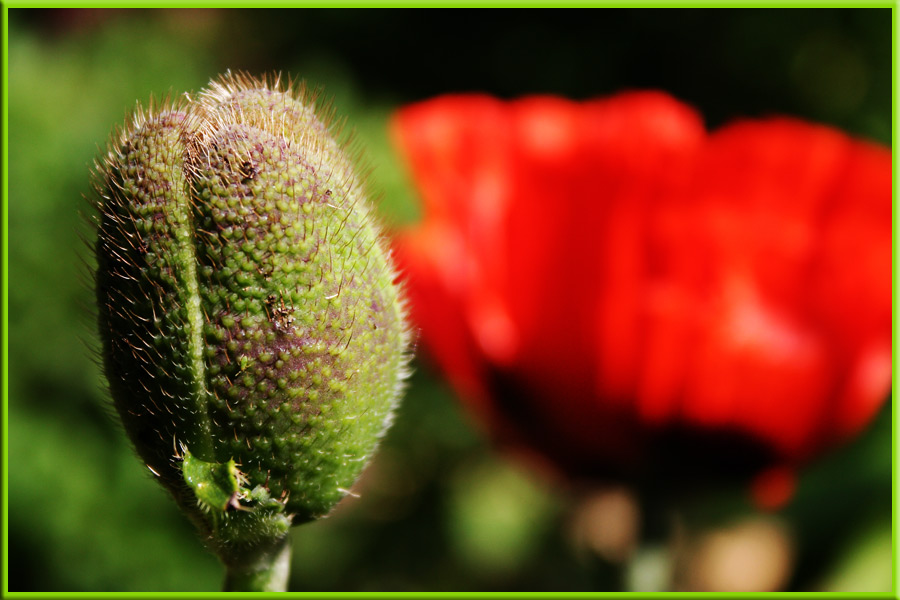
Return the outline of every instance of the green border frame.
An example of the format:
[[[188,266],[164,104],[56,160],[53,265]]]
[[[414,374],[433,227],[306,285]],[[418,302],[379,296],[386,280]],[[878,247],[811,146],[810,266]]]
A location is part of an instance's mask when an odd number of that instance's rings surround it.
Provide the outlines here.
[[[128,8],[190,8],[203,7],[254,8],[299,7],[355,7],[359,8],[386,7],[547,7],[716,8],[834,8],[892,8],[892,88],[895,93],[892,99],[892,149],[897,139],[897,56],[898,0],[868,0],[857,2],[842,0],[796,0],[789,2],[766,0],[739,0],[728,2],[717,0],[635,0],[631,1],[563,0],[554,3],[544,0],[436,0],[432,2],[417,0],[345,0],[301,2],[287,1],[250,2],[196,0],[188,4],[173,2],[137,2],[128,4]],[[2,279],[2,375],[3,461],[2,466],[3,536],[2,596],[12,598],[101,598],[105,597],[150,598],[169,596],[196,598],[222,598],[230,595],[223,592],[179,593],[134,592],[122,593],[100,592],[10,592],[8,588],[9,526],[8,504],[9,492],[8,470],[9,460],[8,368],[9,228],[8,210],[9,192],[9,49],[8,12],[10,8],[43,8],[62,7],[85,8],[122,7],[122,2],[92,2],[80,5],[68,2],[14,2],[2,2],[3,63],[2,168]],[[895,510],[892,520],[892,592],[862,592],[850,593],[828,592],[722,593],[662,592],[656,593],[622,592],[496,592],[492,593],[420,592],[296,592],[287,594],[321,598],[457,598],[572,598],[695,598],[699,596],[722,598],[771,598],[775,599],[840,598],[899,599],[897,574],[900,566],[898,554],[898,524],[896,518],[897,495],[898,415],[892,399],[892,456],[895,462],[892,477],[892,500]],[[895,318],[892,324],[892,388],[897,382],[896,344],[898,325]],[[896,299],[898,266],[896,262],[898,243],[895,237],[892,242],[894,303]],[[892,229],[897,231],[898,213],[892,209]],[[898,160],[895,153],[892,158],[893,172],[897,172]],[[285,597],[277,593],[262,593],[255,596]],[[894,180],[893,188],[896,205],[897,184]]]
[[[8,46],[8,8],[4,3],[2,19],[3,45],[2,51],[3,63],[3,113],[2,120],[3,140],[2,151],[3,155],[2,174],[3,185],[2,196],[2,244],[2,378],[3,382],[2,397],[3,444],[2,487],[3,515],[3,554],[4,558],[2,567],[3,593],[8,593],[8,558],[9,554],[8,527],[8,449],[9,429],[8,406],[8,357],[9,353],[8,336],[8,301],[9,295],[8,266],[8,207],[9,185],[8,169],[9,143],[8,128],[9,122],[9,84],[8,73],[9,69]]]
[[[897,0],[861,0],[857,3],[850,0],[793,0],[785,3],[774,0],[632,0],[560,0],[556,2],[549,0],[450,0],[313,0],[306,2],[291,0],[272,0],[256,3],[237,0],[216,1],[210,0],[195,0],[189,4],[162,0],[158,2],[144,0],[139,2],[127,3],[111,1],[97,1],[80,4],[69,2],[33,2],[19,0],[3,3],[4,13],[10,8],[190,8],[343,8],[347,7],[364,8],[428,8],[455,7],[488,8],[494,7],[547,8],[587,7],[602,8],[842,8],[897,8]]]
[[[895,4],[892,8],[892,133],[891,141],[892,153],[892,170],[894,176],[892,180],[893,200],[892,207],[892,294],[893,305],[892,318],[892,390],[896,388],[897,378],[897,341],[898,326],[896,317],[897,299],[898,248],[896,236],[898,217],[896,209],[897,193],[896,177],[898,161],[895,150],[898,124],[897,117],[897,73],[898,65],[897,36],[898,20],[900,20],[900,12]],[[892,594],[896,599],[898,592],[898,569],[900,569],[900,559],[898,555],[897,489],[898,447],[897,437],[898,431],[898,413],[891,394],[892,440],[892,547],[893,568],[892,573]]]

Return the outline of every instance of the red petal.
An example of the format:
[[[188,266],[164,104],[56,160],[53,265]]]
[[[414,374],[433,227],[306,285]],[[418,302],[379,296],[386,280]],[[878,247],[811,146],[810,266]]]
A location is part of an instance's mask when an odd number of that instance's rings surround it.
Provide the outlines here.
[[[756,476],[751,487],[751,493],[756,504],[760,508],[768,510],[776,510],[786,505],[794,494],[796,487],[796,474],[790,469],[783,467],[773,467]]]
[[[882,306],[867,306],[882,316],[882,334],[889,332],[889,293],[883,286],[889,279],[889,217],[879,223],[869,214],[857,223],[858,193],[867,194],[867,186],[854,187],[841,207],[834,192],[844,187],[845,174],[865,172],[853,164],[860,147],[833,130],[787,119],[735,124],[712,135],[697,173],[696,197],[700,199],[702,213],[691,218],[703,228],[694,232],[694,245],[702,249],[710,277],[709,284],[696,287],[697,308],[706,314],[696,322],[695,350],[688,365],[682,407],[684,418],[710,426],[739,428],[769,441],[786,458],[799,461],[817,450],[829,435],[825,430],[834,412],[835,395],[858,348],[828,333],[830,329],[857,333],[876,329],[865,324],[871,315],[853,314],[868,301]],[[882,367],[881,388],[865,401],[864,420],[883,399],[887,383]],[[880,197],[883,213],[890,184],[882,180],[872,197]],[[846,287],[847,297],[832,301],[842,285],[834,279],[849,278],[854,282]],[[820,322],[816,317],[824,306],[845,309]],[[830,279],[816,290],[816,273],[822,273],[824,260]],[[855,260],[871,265],[871,272],[860,277]],[[832,242],[841,249],[835,256],[822,250]],[[882,163],[879,173],[889,173]]]
[[[885,200],[891,197],[891,155],[887,149],[854,141],[850,149],[843,169],[836,175],[827,210],[821,220],[819,257],[810,277],[810,312],[832,347],[834,361],[844,366],[839,376],[834,404],[825,412],[822,427],[830,436],[841,438],[855,433],[868,422],[886,398],[890,388],[891,365],[892,273],[892,224],[891,203]]]
[[[514,171],[511,167],[509,116],[502,103],[486,96],[446,96],[403,109],[394,117],[393,132],[398,144],[408,157],[415,178],[425,200],[427,220],[442,223],[462,239],[468,260],[459,267],[465,270],[466,285],[459,299],[464,316],[482,350],[493,358],[502,360],[515,351],[516,332],[510,329],[511,322],[505,315],[505,299],[497,297],[495,273],[506,267],[503,249],[503,219],[513,195]]]
[[[453,239],[453,232],[436,226],[429,226],[394,239],[394,254],[400,271],[412,321],[420,327],[419,334],[430,350],[433,357],[460,393],[469,396],[484,396],[482,384],[483,370],[459,309],[459,299],[463,283],[453,256],[461,252],[459,240]]]
[[[662,93],[630,93],[595,102],[577,103],[557,98],[535,97],[508,103],[483,96],[447,96],[403,109],[394,122],[394,133],[425,198],[427,225],[397,248],[409,272],[414,311],[437,358],[460,387],[486,398],[491,374],[513,377],[524,402],[558,455],[625,459],[639,448],[642,436],[677,424],[746,433],[765,442],[787,462],[801,461],[841,436],[855,432],[872,417],[890,387],[890,151],[852,141],[834,130],[787,119],[739,122],[707,137],[696,113]]]

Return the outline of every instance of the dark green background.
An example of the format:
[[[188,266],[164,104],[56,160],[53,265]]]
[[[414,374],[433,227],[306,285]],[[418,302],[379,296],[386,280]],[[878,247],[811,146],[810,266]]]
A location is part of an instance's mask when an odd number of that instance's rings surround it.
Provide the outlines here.
[[[711,127],[737,116],[785,113],[828,123],[885,143],[891,143],[891,10],[595,10],[566,12],[494,10],[9,10],[9,440],[9,590],[217,590],[222,570],[133,454],[110,413],[98,369],[87,348],[94,342],[85,262],[92,262],[78,234],[92,238],[79,216],[89,192],[89,168],[114,125],[121,122],[136,100],[199,89],[224,69],[289,73],[321,87],[357,131],[372,166],[374,187],[385,192],[381,210],[389,222],[406,223],[417,218],[415,194],[389,144],[385,130],[388,116],[401,104],[447,92],[484,91],[507,97],[539,92],[586,98],[628,88],[662,88],[700,108]],[[366,493],[330,518],[295,530],[292,590],[588,590],[614,587],[602,565],[572,548],[565,526],[574,499],[494,453],[425,364],[417,361],[407,397],[362,490]],[[798,560],[790,586],[795,590],[885,588],[890,585],[891,461],[890,409],[888,405],[866,435],[805,471],[796,501],[781,514],[796,533]],[[694,525],[700,528],[750,512],[743,489],[710,500]]]

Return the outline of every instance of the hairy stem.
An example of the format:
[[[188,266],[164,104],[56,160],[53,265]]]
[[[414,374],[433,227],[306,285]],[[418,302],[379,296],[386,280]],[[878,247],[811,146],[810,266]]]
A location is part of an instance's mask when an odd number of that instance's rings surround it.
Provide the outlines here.
[[[250,560],[226,564],[226,576],[224,586],[224,591],[253,592],[285,592],[287,588],[290,571],[291,543],[290,535],[286,535],[265,550],[257,554]]]

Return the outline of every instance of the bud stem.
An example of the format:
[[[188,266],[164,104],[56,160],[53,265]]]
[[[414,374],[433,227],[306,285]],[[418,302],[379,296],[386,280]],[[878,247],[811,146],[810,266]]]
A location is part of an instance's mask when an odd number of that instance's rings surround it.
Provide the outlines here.
[[[263,552],[255,553],[253,558],[245,562],[231,562],[226,567],[226,576],[224,586],[224,591],[253,592],[286,592],[290,570],[291,545],[290,535],[286,535],[274,543],[270,548]]]

